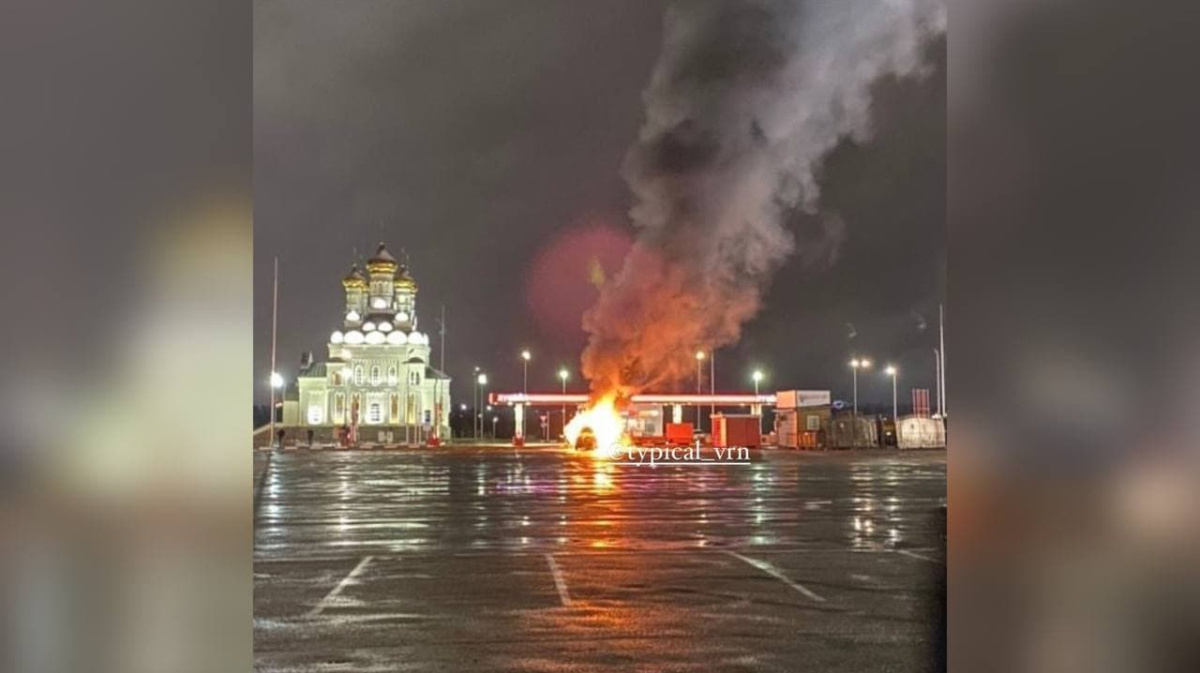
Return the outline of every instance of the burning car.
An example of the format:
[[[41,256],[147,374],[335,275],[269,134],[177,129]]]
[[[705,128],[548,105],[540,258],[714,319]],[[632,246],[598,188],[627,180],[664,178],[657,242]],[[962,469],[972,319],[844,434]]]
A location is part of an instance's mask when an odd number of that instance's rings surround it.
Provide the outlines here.
[[[593,451],[596,447],[596,437],[594,431],[589,427],[583,427],[579,432],[574,441],[573,448],[578,450]]]

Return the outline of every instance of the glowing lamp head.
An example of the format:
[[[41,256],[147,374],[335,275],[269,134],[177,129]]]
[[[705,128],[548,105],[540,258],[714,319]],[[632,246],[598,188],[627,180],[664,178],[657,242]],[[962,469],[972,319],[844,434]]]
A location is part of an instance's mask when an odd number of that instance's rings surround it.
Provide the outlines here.
[[[486,373],[482,373],[477,376],[477,381],[479,385],[485,385],[489,382]]]
[[[569,377],[569,372],[565,369],[561,369],[558,373],[559,378],[565,382]]]
[[[706,356],[705,352],[701,351],[697,351],[695,355],[695,359],[703,361],[706,357]]]
[[[530,351],[526,349],[521,352],[521,357],[526,361],[532,360],[531,359],[531,353]]]
[[[896,367],[890,365],[885,369],[885,373],[890,376],[896,377],[897,371]]]
[[[755,370],[752,375],[752,380],[755,382],[761,382],[764,377],[763,372],[759,370]]]
[[[273,388],[282,388],[285,382],[283,377],[280,373],[276,372],[272,372],[270,379],[270,383]]]

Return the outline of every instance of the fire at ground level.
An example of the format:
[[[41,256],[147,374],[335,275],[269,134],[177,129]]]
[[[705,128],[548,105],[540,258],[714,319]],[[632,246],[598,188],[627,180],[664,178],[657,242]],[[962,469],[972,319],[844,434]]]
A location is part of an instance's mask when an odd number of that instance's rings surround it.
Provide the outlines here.
[[[261,477],[255,499],[255,669],[260,671],[337,670],[607,671],[612,670],[831,672],[934,670],[943,644],[945,452],[837,452],[752,451],[752,466],[645,468],[618,466],[572,450],[496,445],[381,451],[288,451],[257,454]]]
[[[828,390],[794,390],[765,394],[720,393],[714,394],[665,393],[638,393],[623,401],[610,398],[593,399],[582,393],[491,393],[488,398],[492,425],[480,410],[473,411],[478,415],[451,413],[451,437],[440,437],[430,428],[370,424],[354,426],[276,426],[277,436],[272,443],[268,424],[254,431],[253,445],[257,448],[357,448],[434,447],[450,442],[490,442],[505,436],[495,431],[498,420],[517,445],[528,439],[590,449],[626,445],[649,446],[687,446],[698,440],[706,446],[767,446],[796,449],[835,449],[889,447],[908,449],[945,448],[946,442],[945,420],[922,408],[914,394],[914,413],[895,418],[888,414],[853,413],[850,409],[836,409]]]
[[[489,403],[513,408],[515,436],[527,427],[526,416],[536,416],[543,441],[562,436],[568,446],[613,454],[619,446],[689,445],[696,441],[715,446],[777,446],[785,448],[862,448],[885,446],[914,449],[945,448],[945,421],[914,404],[914,414],[878,416],[851,412],[835,415],[829,390],[792,390],[769,394],[638,393],[622,400],[611,394],[594,399],[585,394],[549,393],[490,393]],[[763,414],[765,407],[773,411],[770,427],[764,424]],[[561,433],[556,435],[551,428],[557,410]]]

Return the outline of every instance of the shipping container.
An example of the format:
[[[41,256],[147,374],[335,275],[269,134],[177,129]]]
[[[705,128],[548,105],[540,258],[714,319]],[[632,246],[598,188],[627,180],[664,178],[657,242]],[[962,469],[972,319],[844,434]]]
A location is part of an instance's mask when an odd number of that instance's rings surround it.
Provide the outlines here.
[[[761,424],[762,420],[760,416],[743,414],[731,415],[719,413],[712,415],[713,431],[713,445],[717,447],[738,447],[759,448],[761,444]]]
[[[668,444],[690,445],[693,441],[694,437],[693,423],[667,423],[665,427],[665,436]]]
[[[902,449],[918,449],[945,448],[946,444],[945,430],[943,419],[918,416],[909,416],[899,418],[898,447]]]

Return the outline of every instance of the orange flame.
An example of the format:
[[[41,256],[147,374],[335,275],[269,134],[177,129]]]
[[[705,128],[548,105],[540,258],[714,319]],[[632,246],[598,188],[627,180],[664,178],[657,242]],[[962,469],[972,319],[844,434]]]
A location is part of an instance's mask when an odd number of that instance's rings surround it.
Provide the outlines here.
[[[622,446],[630,445],[630,440],[625,430],[625,421],[616,407],[616,392],[605,395],[575,416],[567,425],[564,431],[565,436],[570,446],[575,447],[580,436],[585,428],[590,429],[595,439],[594,456],[605,458],[609,458],[618,454]]]

